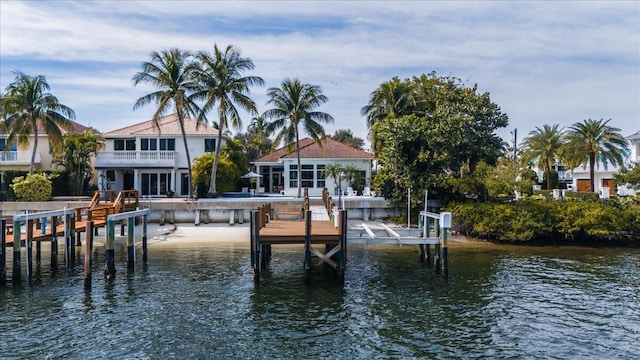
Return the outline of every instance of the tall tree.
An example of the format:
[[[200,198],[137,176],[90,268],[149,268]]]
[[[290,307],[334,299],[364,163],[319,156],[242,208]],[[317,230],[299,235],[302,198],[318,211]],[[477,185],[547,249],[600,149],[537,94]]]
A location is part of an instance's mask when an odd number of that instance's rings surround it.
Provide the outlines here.
[[[199,100],[205,100],[199,119],[206,122],[206,114],[213,109],[217,108],[218,121],[217,126],[219,130],[216,149],[216,155],[212,166],[210,187],[208,193],[209,198],[216,196],[216,172],[219,159],[223,132],[231,126],[237,129],[242,128],[242,122],[238,110],[238,106],[251,114],[257,114],[257,108],[255,102],[247,95],[250,93],[249,86],[258,85],[262,86],[264,82],[262,78],[255,76],[242,76],[243,72],[254,69],[254,65],[251,59],[242,57],[240,52],[230,45],[222,52],[215,44],[213,54],[206,52],[199,52],[196,57],[200,63],[200,69],[194,73],[200,89],[192,96]]]
[[[189,52],[174,48],[174,49],[151,53],[151,61],[142,63],[142,71],[137,73],[133,77],[134,86],[143,83],[148,84],[158,89],[138,99],[134,105],[134,110],[150,103],[156,104],[157,108],[153,116],[152,120],[157,129],[160,129],[159,119],[169,111],[175,110],[180,128],[188,164],[188,197],[192,198],[192,166],[189,152],[184,124],[185,119],[191,116],[195,117],[199,110],[198,106],[190,96],[196,89],[196,85],[192,78],[193,72],[198,69],[197,65]]]
[[[406,81],[402,81],[397,77],[393,77],[392,79],[381,84],[380,87],[371,93],[369,103],[361,109],[361,114],[366,117],[367,124],[370,130],[377,121],[389,118],[396,118],[411,114],[415,109],[416,101],[414,97],[414,91],[410,82]]]
[[[523,151],[521,159],[525,165],[537,160],[538,167],[545,172],[545,176],[547,180],[547,189],[552,189],[552,181],[551,172],[553,168],[553,164],[561,159],[562,151],[564,143],[563,132],[557,123],[551,126],[545,124],[542,128],[538,127],[530,132],[526,138],[522,142]]]
[[[594,181],[595,168],[598,161],[602,162],[605,167],[609,164],[615,166],[624,164],[624,154],[627,149],[628,144],[626,139],[620,133],[620,129],[608,125],[610,120],[602,120],[587,119],[582,122],[575,123],[569,128],[566,136],[567,140],[566,149],[566,164],[571,168],[581,165],[584,166],[589,165],[590,175],[590,182],[591,192],[595,191]]]
[[[28,146],[32,135],[34,139],[33,148],[30,162],[29,173],[33,173],[38,144],[38,133],[41,129],[47,136],[55,154],[60,153],[63,135],[61,129],[70,130],[71,126],[71,121],[75,119],[75,114],[72,109],[60,103],[56,96],[49,93],[50,87],[44,75],[30,76],[17,70],[15,80],[6,87],[6,92],[2,99],[2,114],[4,119],[0,125],[4,130],[10,132],[6,143],[11,144],[15,142],[20,146]],[[5,151],[9,150],[8,146]]]
[[[68,134],[63,137],[63,146],[61,155],[55,158],[53,162],[64,167],[69,176],[72,181],[72,186],[73,194],[77,195],[81,195],[84,189],[84,185],[90,180],[93,169],[91,165],[91,159],[102,147],[105,139],[98,133],[90,129],[83,133],[72,133]]]
[[[295,145],[297,160],[298,197],[301,197],[301,165],[299,140],[300,142],[300,127],[301,125],[307,134],[321,146],[321,139],[325,134],[322,123],[331,123],[335,120],[327,113],[313,110],[327,102],[328,98],[323,94],[319,86],[300,82],[298,79],[285,79],[282,83],[280,88],[269,88],[267,92],[268,99],[267,104],[274,107],[265,111],[262,116],[273,121],[269,125],[270,131],[280,129],[274,140],[274,147],[284,142],[289,150]]]
[[[242,137],[246,145],[248,158],[251,160],[266,154],[272,149],[273,142],[269,137],[271,134],[268,128],[268,123],[265,118],[261,116],[258,116],[253,118],[247,128],[247,132]]]
[[[363,150],[364,140],[360,138],[355,136],[350,129],[338,129],[331,138],[334,140],[358,149]]]

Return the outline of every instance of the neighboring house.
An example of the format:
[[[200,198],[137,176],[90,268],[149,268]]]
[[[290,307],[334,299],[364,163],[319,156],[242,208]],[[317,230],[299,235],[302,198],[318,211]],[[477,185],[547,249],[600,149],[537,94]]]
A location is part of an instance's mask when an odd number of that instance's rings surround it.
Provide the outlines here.
[[[572,187],[573,179],[571,171],[565,168],[562,164],[554,163],[552,168],[557,171],[558,175],[558,181],[560,189],[571,189]],[[547,185],[544,180],[545,178],[545,171],[541,170],[536,163],[529,167],[531,170],[535,172],[538,178],[538,183]]]
[[[95,167],[99,174],[98,185],[100,189],[124,190],[136,189],[140,191],[141,196],[165,196],[170,189],[177,196],[188,196],[188,164],[180,127],[176,113],[159,118],[159,129],[150,120],[102,134],[105,139],[105,147],[96,156]],[[202,123],[198,127],[196,119],[186,118],[184,122],[187,141],[191,161],[207,152],[215,152],[218,130]]]
[[[322,188],[327,188],[330,192],[335,193],[335,182],[333,178],[325,176],[324,171],[326,165],[336,163],[343,165],[354,165],[361,170],[363,178],[368,181],[371,177],[372,162],[375,158],[372,154],[338,142],[327,137],[321,140],[321,147],[312,138],[305,138],[300,141],[301,175],[302,188],[308,188],[309,196],[322,196]],[[298,188],[297,169],[297,157],[294,144],[289,152],[285,146],[250,162],[256,167],[256,172],[261,175],[259,189],[269,193],[280,193],[296,197]],[[347,184],[344,180],[341,185],[343,190],[346,189]]]
[[[16,170],[28,171],[30,166],[34,143],[34,135],[30,136],[29,146],[25,148],[21,148],[15,143],[9,144],[7,141],[9,133],[0,133],[0,183],[4,183],[3,175],[5,171]],[[34,168],[45,171],[55,170],[56,166],[52,164],[54,156],[52,152],[47,134],[38,125],[38,146],[35,157]],[[70,130],[60,129],[63,135],[70,133],[83,133],[90,128],[76,122],[72,121]],[[4,154],[4,150],[8,147],[8,152]]]
[[[608,165],[608,166],[601,162],[596,165],[595,174],[595,178],[594,182],[595,192],[602,194],[603,188],[608,188],[611,195],[615,194],[625,196],[634,195],[635,191],[624,186],[617,186],[613,180],[613,175],[619,171],[620,167]],[[572,170],[573,178],[573,189],[579,191],[589,191],[590,185],[590,179],[589,168],[580,166]],[[640,130],[634,134],[626,138],[630,143],[631,152],[628,161],[640,161]]]

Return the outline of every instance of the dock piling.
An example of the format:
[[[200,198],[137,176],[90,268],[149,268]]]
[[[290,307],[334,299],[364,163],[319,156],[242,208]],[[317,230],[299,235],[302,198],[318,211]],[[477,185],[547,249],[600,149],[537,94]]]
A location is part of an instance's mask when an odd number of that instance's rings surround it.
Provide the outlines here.
[[[147,235],[148,237],[147,230],[147,220],[148,216],[144,214],[143,219],[143,226],[142,243],[143,263],[146,263],[147,259]]]
[[[53,216],[52,218],[51,225],[52,229],[51,252],[51,264],[52,270],[54,274],[57,269],[58,242],[57,232],[58,220],[57,216]],[[56,231],[53,230],[55,229]]]
[[[116,271],[115,268],[115,220],[108,220],[106,228],[106,253],[105,251],[106,262],[105,277],[108,279],[114,279]]]
[[[12,277],[12,281],[15,285],[21,283],[21,222],[14,219],[13,226],[13,258]]]
[[[92,276],[91,271],[93,262],[92,257],[94,231],[94,225],[93,221],[87,221],[86,226],[85,254],[84,265],[84,290],[91,290]]]
[[[135,231],[134,224],[135,218],[131,217],[127,219],[127,266],[128,270],[134,270],[135,262],[135,248],[134,229]]]
[[[0,234],[0,287],[3,287],[6,283],[6,219],[0,219],[0,229],[1,233]]]

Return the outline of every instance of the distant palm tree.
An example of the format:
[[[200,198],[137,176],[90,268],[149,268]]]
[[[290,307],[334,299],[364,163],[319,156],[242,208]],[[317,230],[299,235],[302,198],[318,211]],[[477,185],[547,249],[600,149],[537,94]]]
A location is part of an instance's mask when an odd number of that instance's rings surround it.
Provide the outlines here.
[[[345,174],[344,173],[344,168],[341,164],[335,163],[331,163],[326,165],[324,171],[325,177],[331,177],[334,179],[334,183],[337,191],[340,186],[340,184]]]
[[[282,83],[280,88],[269,88],[267,92],[268,102],[273,108],[266,110],[262,116],[273,121],[269,125],[269,130],[281,129],[274,140],[274,146],[278,146],[283,141],[289,150],[295,145],[297,160],[298,197],[301,197],[301,171],[300,148],[299,144],[300,138],[299,126],[302,125],[306,133],[321,146],[321,138],[325,136],[324,128],[320,123],[331,123],[335,120],[327,113],[316,111],[314,109],[327,102],[328,98],[323,94],[319,86],[303,83],[296,79],[285,79]]]
[[[63,148],[60,156],[54,158],[51,163],[63,166],[73,182],[69,185],[74,195],[82,195],[85,183],[90,180],[93,169],[91,162],[91,158],[96,155],[98,150],[102,149],[104,142],[104,138],[97,132],[92,129],[90,129],[83,133],[72,133],[68,134],[63,137]]]
[[[75,114],[72,109],[60,103],[56,97],[49,93],[50,87],[44,75],[30,76],[17,70],[15,81],[7,86],[6,92],[2,98],[2,115],[4,119],[0,126],[9,133],[7,144],[11,144],[15,142],[20,146],[25,146],[29,145],[31,134],[35,138],[30,162],[29,173],[33,173],[38,144],[38,129],[43,130],[47,136],[55,154],[59,153],[62,147],[62,139],[63,135],[61,129],[71,130],[71,121],[75,119]],[[5,152],[9,150],[10,147],[6,147]]]
[[[188,171],[188,197],[192,196],[192,166],[189,152],[184,124],[184,120],[191,115],[195,117],[199,109],[197,105],[189,96],[197,89],[191,75],[198,67],[193,61],[190,52],[174,49],[151,53],[151,61],[142,63],[143,70],[133,76],[134,86],[143,83],[151,85],[158,90],[139,98],[135,103],[134,110],[150,103],[155,103],[157,107],[152,119],[155,126],[160,129],[159,119],[167,112],[175,110],[178,118],[187,159]]]
[[[552,188],[551,170],[555,161],[560,159],[564,142],[562,130],[557,123],[552,126],[544,125],[543,128],[538,127],[529,133],[528,137],[523,140],[522,147],[523,150],[521,158],[524,164],[528,164],[536,160],[539,168],[545,171],[547,182],[547,190]]]
[[[255,69],[251,59],[242,57],[240,53],[230,45],[222,53],[215,44],[213,55],[206,52],[198,52],[197,57],[200,63],[200,69],[195,72],[195,77],[199,87],[198,91],[193,95],[194,99],[205,101],[199,119],[201,121],[206,121],[206,114],[215,107],[217,107],[218,119],[218,136],[216,146],[216,155],[212,166],[210,186],[208,193],[209,198],[216,196],[216,175],[220,152],[223,131],[231,126],[239,130],[243,126],[237,106],[253,114],[257,114],[257,108],[255,102],[246,95],[250,93],[249,86],[256,85],[262,86],[264,82],[262,78],[255,76],[242,76],[243,71]]]
[[[271,134],[268,128],[268,123],[264,117],[260,116],[256,116],[251,121],[247,128],[246,140],[249,142],[249,146],[252,150],[254,157],[251,159],[264,155],[271,149],[273,142],[269,137]]]
[[[624,160],[623,155],[627,148],[627,141],[620,133],[620,129],[608,125],[610,119],[605,121],[603,119],[597,120],[591,119],[587,119],[572,125],[567,132],[566,157],[566,164],[572,168],[580,165],[585,166],[588,162],[590,171],[590,187],[592,192],[595,191],[594,180],[595,168],[597,161],[603,161],[605,166],[609,163],[614,166],[623,164]]]
[[[378,120],[383,120],[389,118],[395,118],[410,114],[415,107],[416,103],[414,97],[414,93],[410,82],[402,81],[397,77],[393,77],[392,79],[380,85],[380,87],[371,93],[369,103],[361,109],[361,114],[366,117],[367,124],[370,130]]]

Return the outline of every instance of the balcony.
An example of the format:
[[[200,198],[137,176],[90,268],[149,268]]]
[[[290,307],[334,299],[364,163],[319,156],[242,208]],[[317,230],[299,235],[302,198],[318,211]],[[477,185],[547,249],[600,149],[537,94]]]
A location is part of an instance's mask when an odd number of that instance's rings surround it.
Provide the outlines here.
[[[12,166],[21,165],[30,165],[32,153],[32,151],[10,151],[6,153],[0,151],[0,165]],[[39,152],[36,152],[34,164],[41,164],[41,157]]]
[[[176,167],[176,151],[101,151],[96,154],[95,167],[98,168],[129,167],[133,168],[142,167]]]

